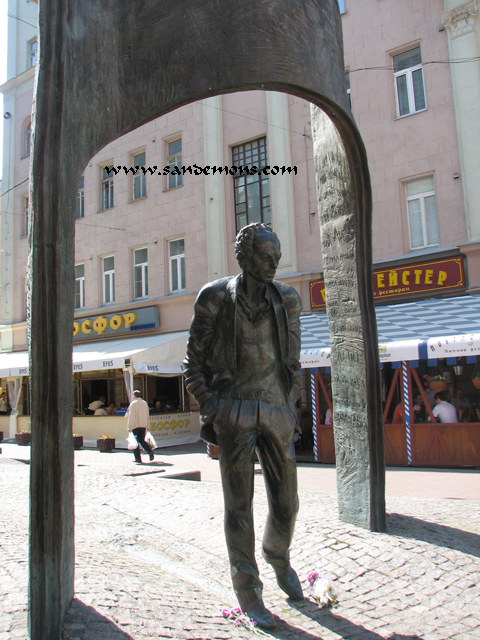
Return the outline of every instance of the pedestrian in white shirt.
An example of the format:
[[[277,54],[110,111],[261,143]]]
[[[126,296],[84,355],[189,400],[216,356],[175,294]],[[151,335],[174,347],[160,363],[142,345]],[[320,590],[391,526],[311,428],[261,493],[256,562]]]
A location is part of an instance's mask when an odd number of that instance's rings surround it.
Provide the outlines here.
[[[457,412],[454,406],[448,402],[446,400],[447,395],[445,391],[441,391],[443,392],[438,392],[434,395],[434,399],[436,403],[435,407],[433,409],[433,415],[437,418],[439,422],[444,423],[457,423],[458,419]]]
[[[155,460],[152,447],[145,441],[145,437],[149,424],[149,408],[147,403],[141,397],[140,391],[136,390],[133,393],[133,399],[126,414],[128,420],[127,425],[128,430],[132,432],[137,440],[138,446],[133,451],[136,463],[142,463],[140,444],[148,454],[151,461]]]

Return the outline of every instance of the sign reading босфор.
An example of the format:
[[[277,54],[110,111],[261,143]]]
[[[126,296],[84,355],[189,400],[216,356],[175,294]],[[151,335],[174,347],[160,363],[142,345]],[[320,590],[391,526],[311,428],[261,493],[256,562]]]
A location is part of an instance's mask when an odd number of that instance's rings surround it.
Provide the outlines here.
[[[97,337],[101,335],[116,335],[138,331],[159,328],[159,320],[158,307],[152,306],[150,307],[138,308],[134,311],[120,312],[90,316],[76,319],[73,324],[73,334],[74,340],[79,338],[83,339]]]

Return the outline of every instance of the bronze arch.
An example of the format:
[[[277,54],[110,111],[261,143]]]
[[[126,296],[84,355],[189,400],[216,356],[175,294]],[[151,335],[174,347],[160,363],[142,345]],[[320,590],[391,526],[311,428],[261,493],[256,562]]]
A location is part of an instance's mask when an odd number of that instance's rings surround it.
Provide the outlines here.
[[[71,364],[74,281],[75,198],[79,177],[90,158],[109,142],[148,121],[194,100],[229,92],[253,89],[284,91],[305,98],[321,109],[313,112],[312,124],[317,133],[316,158],[322,241],[333,352],[332,372],[343,375],[334,384],[338,385],[337,457],[346,473],[339,473],[339,501],[341,518],[377,530],[385,530],[383,428],[379,387],[379,370],[371,268],[371,195],[366,152],[349,110],[345,88],[341,24],[337,0],[140,0],[39,0],[39,56],[33,117],[34,122],[30,196],[30,245],[28,287],[32,421],[30,580],[30,623],[32,639],[60,637],[63,614],[73,596],[74,545],[73,478],[73,445],[71,437]]]

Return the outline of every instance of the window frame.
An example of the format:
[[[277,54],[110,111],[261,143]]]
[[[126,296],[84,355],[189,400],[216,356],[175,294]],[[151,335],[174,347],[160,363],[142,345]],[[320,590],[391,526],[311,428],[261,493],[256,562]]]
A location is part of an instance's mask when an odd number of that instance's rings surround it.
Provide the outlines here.
[[[425,83],[423,68],[423,61],[421,57],[421,47],[418,45],[392,54],[392,66],[394,70],[395,57],[404,53],[418,49],[420,53],[421,62],[415,65],[397,71],[393,71],[394,81],[395,100],[396,110],[396,119],[407,117],[427,110],[428,107],[426,98]],[[416,110],[415,91],[414,87],[413,74],[420,69],[422,76],[422,83],[423,97],[425,105],[423,108]],[[407,96],[409,112],[400,115],[400,105],[398,87],[398,78],[405,75],[406,81]]]
[[[104,162],[101,166],[101,211],[107,211],[114,208],[114,173],[112,172],[109,174],[105,175],[106,170],[113,168],[113,162],[110,164]],[[105,194],[107,192],[108,206],[105,206],[106,203]]]
[[[77,190],[77,194],[76,207],[75,218],[76,220],[84,218],[84,198],[85,194],[84,187],[84,175],[82,175],[80,181],[79,186]]]
[[[183,236],[179,238],[175,238],[168,241],[169,272],[169,276],[170,292],[173,293],[181,292],[186,290],[185,252],[185,240]],[[183,253],[178,254],[171,256],[171,249],[173,242],[183,241]],[[174,289],[173,276],[173,265],[176,264],[177,274],[177,282],[180,286]]]
[[[433,173],[422,177],[404,181],[405,198],[409,236],[409,241],[410,251],[415,251],[432,247],[439,246],[440,242],[438,219],[438,213],[436,203],[436,191]],[[414,247],[413,244],[412,232],[410,218],[409,202],[413,201],[418,199],[420,202],[420,210],[422,226],[423,244]],[[438,240],[435,242],[429,242],[428,226],[425,202],[426,198],[430,197],[435,196],[435,209],[437,228],[437,232]],[[408,185],[422,179],[428,178],[431,177],[433,181],[433,190],[423,192],[419,194],[408,196]]]
[[[38,42],[36,37],[28,42],[28,68],[35,67],[38,59]],[[34,60],[32,63],[32,58]]]
[[[169,168],[169,172],[166,178],[166,190],[174,189],[183,186],[183,175],[181,172],[183,164],[182,165],[183,157],[183,147],[182,136],[179,135],[165,141],[166,143],[166,164]],[[170,144],[179,141],[180,139],[181,147],[179,152],[170,154]],[[177,167],[181,174],[174,174],[170,173],[173,167]],[[174,181],[174,185],[170,183]]]
[[[112,254],[102,257],[102,293],[103,305],[109,305],[115,303],[115,259],[113,254]],[[105,270],[105,261],[111,258],[113,261],[113,268],[111,269]],[[107,278],[109,283],[110,298],[107,301],[107,289],[106,284]]]
[[[31,117],[28,117],[24,122],[22,130],[22,154],[21,159],[26,158],[30,156],[31,150],[32,125]]]
[[[28,237],[28,217],[29,201],[29,197],[27,194],[26,196],[22,196],[23,206],[24,217],[23,220],[23,225],[22,232],[20,237]]]
[[[146,186],[146,175],[144,171],[141,171],[142,167],[144,169],[146,165],[146,150],[141,150],[131,154],[132,161],[132,165],[134,168],[138,166],[138,171],[133,175],[132,188],[132,201],[135,201],[147,197]],[[135,158],[143,154],[144,156],[144,160],[143,164],[137,164]],[[136,195],[136,189],[139,190],[140,195]]]
[[[133,289],[134,299],[137,300],[144,299],[148,297],[148,246],[143,246],[137,248],[133,250]],[[144,250],[147,252],[145,262],[136,263],[136,253]],[[136,295],[137,291],[137,282],[141,282],[141,291],[142,295],[138,296]],[[137,269],[140,269],[141,275],[141,279],[138,281],[136,277]]]
[[[248,194],[249,190],[247,186],[255,184],[252,181],[248,182],[249,178],[256,175],[258,178],[258,194],[260,214],[260,222],[271,225],[271,212],[270,191],[269,176],[262,173],[262,171],[268,164],[268,150],[266,136],[262,136],[240,144],[232,145],[232,166],[256,166],[257,170],[255,174],[249,174],[233,175],[234,210],[236,234],[245,226],[258,220],[249,220]],[[260,163],[256,164],[253,156],[250,165],[245,161],[246,151],[246,146],[253,143],[258,143],[257,154]],[[237,202],[238,185],[243,185],[244,193],[244,202]],[[264,163],[261,162],[261,145],[262,141],[264,149]],[[245,216],[245,223],[240,225],[239,220],[240,216]],[[245,203],[245,211],[238,212],[238,208]],[[265,183],[268,187],[268,195],[264,195]],[[264,206],[264,200],[268,198],[268,205]],[[237,153],[237,159],[234,158]]]
[[[83,275],[78,278],[75,272],[75,310],[81,309],[85,308],[85,263],[81,262],[74,265],[75,270],[78,266],[83,266]],[[77,296],[78,294],[80,301],[80,306],[77,306]],[[77,294],[77,281],[79,284],[79,290]]]

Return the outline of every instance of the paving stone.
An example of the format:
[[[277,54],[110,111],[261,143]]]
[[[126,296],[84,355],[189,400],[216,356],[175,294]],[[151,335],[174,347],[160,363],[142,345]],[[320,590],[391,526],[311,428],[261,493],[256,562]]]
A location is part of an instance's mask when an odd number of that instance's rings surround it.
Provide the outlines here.
[[[122,640],[142,638],[206,639],[251,638],[251,633],[221,618],[221,608],[236,605],[231,586],[223,530],[223,498],[220,484],[170,480],[162,482],[153,475],[131,476],[131,466],[98,464],[76,468],[76,597],[67,613],[62,636],[68,640]],[[307,601],[293,608],[277,587],[273,572],[260,556],[266,509],[266,496],[262,487],[256,487],[255,512],[258,561],[264,587],[264,601],[280,622],[273,637],[285,640],[340,640],[378,640],[415,637],[425,640],[469,640],[480,637],[480,516],[479,501],[388,497],[389,534],[371,533],[338,521],[335,496],[318,492],[302,492],[291,558],[305,587],[307,574],[314,568],[331,575],[341,602],[328,612]],[[0,458],[0,640],[26,639],[28,527],[28,465]],[[141,496],[148,509],[127,498],[132,495]]]

